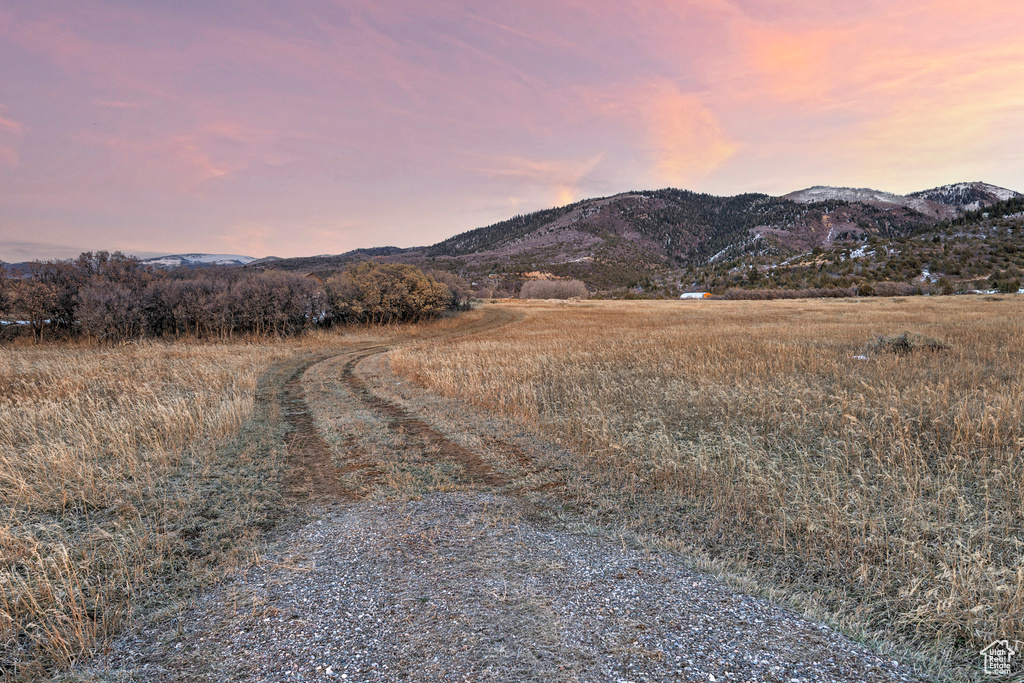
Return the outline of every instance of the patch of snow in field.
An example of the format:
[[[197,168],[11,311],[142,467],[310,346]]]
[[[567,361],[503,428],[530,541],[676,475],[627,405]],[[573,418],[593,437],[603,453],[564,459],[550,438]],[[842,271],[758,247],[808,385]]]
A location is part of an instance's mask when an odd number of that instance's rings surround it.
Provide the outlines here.
[[[874,255],[874,250],[868,251],[868,245],[863,245],[850,253],[850,259],[861,258]]]

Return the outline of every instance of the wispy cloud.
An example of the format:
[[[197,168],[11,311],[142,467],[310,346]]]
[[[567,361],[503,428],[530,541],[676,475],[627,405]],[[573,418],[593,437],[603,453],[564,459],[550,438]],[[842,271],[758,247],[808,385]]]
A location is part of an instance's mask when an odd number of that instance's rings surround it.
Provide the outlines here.
[[[562,204],[570,203],[578,199],[578,189],[585,179],[592,174],[602,161],[604,155],[596,154],[587,159],[573,160],[530,159],[516,156],[505,156],[491,159],[489,165],[476,167],[473,170],[491,177],[513,182],[518,185],[525,184],[541,190],[555,202]]]
[[[20,159],[17,151],[14,145],[15,140],[21,138],[26,127],[21,123],[5,116],[6,106],[0,103],[0,164],[12,167],[17,167],[20,163]]]
[[[94,100],[94,104],[98,106],[114,109],[124,109],[135,110],[141,106],[138,102],[116,101]]]
[[[4,117],[0,115],[0,131],[11,134],[17,135],[21,135],[24,129],[23,124]],[[0,106],[0,110],[4,109]]]

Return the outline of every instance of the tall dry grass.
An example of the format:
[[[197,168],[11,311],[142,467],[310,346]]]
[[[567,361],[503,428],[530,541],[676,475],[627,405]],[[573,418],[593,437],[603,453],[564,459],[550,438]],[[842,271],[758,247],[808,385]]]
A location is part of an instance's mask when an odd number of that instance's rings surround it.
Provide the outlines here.
[[[240,462],[224,463],[222,448],[254,414],[257,380],[269,367],[296,353],[296,344],[169,345],[152,343],[103,350],[79,346],[0,348],[0,678],[28,680],[42,676],[50,667],[70,664],[95,643],[122,626],[136,600],[153,600],[152,590],[188,570],[190,562],[229,548],[245,523],[230,516],[245,509],[244,501],[260,483],[260,476],[240,477],[235,468],[250,465],[275,478],[274,463],[257,463],[257,454],[235,449]],[[237,505],[222,505],[225,494],[243,500]],[[240,490],[226,494],[233,477]]]
[[[229,343],[141,343],[101,349],[83,343],[34,347],[0,346],[0,680],[36,680],[75,662],[122,629],[131,615],[175,605],[253,551],[254,543],[282,515],[283,425],[276,397],[295,369],[359,343],[383,344],[443,335],[481,323],[480,311],[412,325],[352,327],[339,331],[318,331],[282,341],[259,339]]]
[[[998,302],[966,297],[890,300],[735,302],[616,302],[522,305],[526,321],[483,337],[402,348],[392,356],[393,370],[447,395],[462,397],[537,425],[576,454],[567,474],[568,497],[596,518],[649,533],[750,574],[775,591],[835,619],[853,632],[916,653],[936,672],[962,679],[976,675],[977,652],[995,638],[1024,639],[1024,299],[1011,297]],[[870,345],[878,337],[907,331],[939,338],[949,349],[895,354]]]

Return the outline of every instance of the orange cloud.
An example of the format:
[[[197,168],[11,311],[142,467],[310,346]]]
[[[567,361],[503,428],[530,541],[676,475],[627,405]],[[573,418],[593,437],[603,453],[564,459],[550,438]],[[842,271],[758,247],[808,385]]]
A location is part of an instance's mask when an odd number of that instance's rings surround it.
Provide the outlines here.
[[[703,104],[698,97],[680,92],[673,88],[662,87],[657,89],[652,98],[650,107],[646,113],[650,123],[650,133],[656,156],[655,170],[660,179],[672,185],[682,185],[704,176],[718,167],[736,152],[737,145],[726,132],[712,110]]]
[[[1024,115],[1024,46],[1017,27],[1024,23],[1024,5],[1008,5],[991,0],[912,0],[866,8],[858,15],[842,17],[790,15],[782,19],[760,19],[748,14],[735,22],[737,44],[744,46],[735,56],[733,77],[724,79],[716,94],[723,106],[730,105],[736,125],[751,148],[765,150],[775,143],[785,146],[771,153],[798,168],[812,167],[846,179],[839,182],[870,184],[896,190],[919,189],[920,184],[986,172],[982,158],[993,159],[993,152],[1009,138],[1021,144],[1014,131]]]
[[[833,46],[845,38],[840,31],[818,29],[797,33],[771,28],[760,28],[749,32],[746,42],[749,46],[748,57],[754,71],[774,97],[781,100],[800,101],[822,100],[834,84],[836,75],[831,68]]]
[[[651,173],[658,181],[672,185],[684,185],[705,176],[719,167],[737,151],[738,145],[700,94],[683,92],[672,82],[665,80],[655,80],[639,86],[608,88],[611,92],[621,93],[612,98],[603,91],[585,96],[596,110],[626,126],[632,127],[639,126],[646,141]]]

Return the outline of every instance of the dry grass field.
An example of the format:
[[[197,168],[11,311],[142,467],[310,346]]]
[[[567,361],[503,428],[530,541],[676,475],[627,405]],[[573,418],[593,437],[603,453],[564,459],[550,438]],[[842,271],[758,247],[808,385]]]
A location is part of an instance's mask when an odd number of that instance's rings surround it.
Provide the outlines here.
[[[1024,297],[981,297],[750,302],[516,302],[489,320],[525,319],[488,331],[481,311],[418,326],[322,333],[283,342],[0,347],[0,679],[32,680],[77,661],[137,616],[171,609],[253,555],[266,531],[291,514],[281,396],[298,369],[338,353],[363,354],[405,340],[390,355],[390,369],[435,392],[513,417],[562,447],[534,462],[526,484],[511,470],[493,478],[498,489],[556,492],[564,505],[600,526],[634,532],[689,554],[708,567],[750,578],[765,591],[832,620],[885,649],[889,644],[951,678],[970,678],[979,650],[996,637],[1024,641],[1024,424]],[[338,360],[318,365],[306,382],[331,448],[352,450],[343,428],[350,416],[326,413],[335,382],[353,392],[361,386]],[[387,468],[389,442],[370,439],[362,447],[380,447],[378,486],[413,490],[407,463]],[[422,437],[438,435],[393,407],[383,418]],[[878,338],[911,333],[879,347]]]
[[[1024,298],[1013,296],[751,302],[599,302],[514,304],[527,317],[521,323],[461,341],[401,347],[391,355],[392,370],[432,390],[514,416],[538,428],[574,454],[565,471],[564,501],[604,525],[623,526],[684,550],[727,571],[752,577],[765,591],[832,620],[868,640],[915,656],[932,670],[960,679],[976,667],[978,651],[997,637],[1024,641],[1024,320]],[[878,337],[911,332],[910,343],[877,346]],[[926,337],[943,343],[914,345]]]
[[[94,643],[119,630],[136,606],[159,607],[198,583],[202,584],[265,528],[280,502],[274,488],[282,462],[273,432],[278,423],[271,414],[263,425],[249,423],[257,408],[257,384],[270,367],[316,347],[316,341],[222,345],[145,343],[105,349],[87,346],[49,346],[0,349],[0,678],[32,680],[54,665],[67,665],[82,656]]]
[[[248,561],[264,534],[297,509],[288,482],[282,399],[285,383],[300,367],[355,346],[431,337],[479,320],[479,312],[408,327],[350,328],[341,334],[323,331],[281,341],[258,339],[228,343],[139,343],[100,348],[87,344],[0,346],[0,680],[36,680],[81,660],[138,616],[175,608],[233,567]]]

